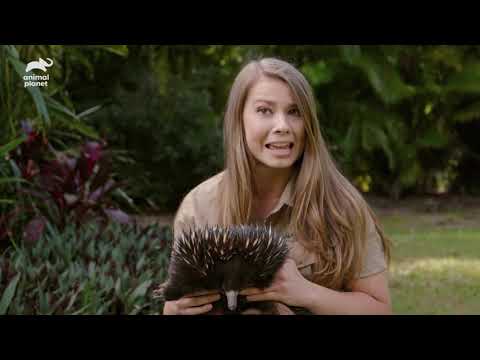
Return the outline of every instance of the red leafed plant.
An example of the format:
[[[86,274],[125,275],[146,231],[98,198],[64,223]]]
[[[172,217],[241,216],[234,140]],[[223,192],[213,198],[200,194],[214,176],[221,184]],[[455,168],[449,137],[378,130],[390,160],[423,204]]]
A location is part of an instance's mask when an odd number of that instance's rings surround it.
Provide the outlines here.
[[[26,225],[21,226],[23,239],[28,242],[34,242],[41,236],[47,222],[55,224],[58,228],[63,229],[67,223],[72,222],[79,226],[83,223],[90,220],[107,222],[113,220],[122,223],[130,222],[129,216],[113,204],[111,193],[123,183],[114,181],[111,172],[111,155],[105,148],[105,144],[97,142],[85,142],[76,156],[69,155],[55,151],[43,134],[34,130],[28,122],[22,122],[22,129],[26,136],[26,140],[14,150],[10,152],[9,157],[19,176],[29,183],[17,187],[17,205],[8,213],[0,216],[0,240],[12,235],[11,229],[20,222]]]

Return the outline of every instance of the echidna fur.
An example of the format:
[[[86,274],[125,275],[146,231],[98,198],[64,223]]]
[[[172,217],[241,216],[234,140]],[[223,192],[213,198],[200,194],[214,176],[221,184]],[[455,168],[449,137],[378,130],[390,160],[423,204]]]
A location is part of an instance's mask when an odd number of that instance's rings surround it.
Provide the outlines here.
[[[172,250],[167,280],[163,287],[162,294],[165,301],[176,300],[186,295],[205,290],[218,290],[222,297],[220,301],[215,302],[211,314],[238,314],[247,309],[257,308],[264,313],[274,313],[272,304],[268,302],[261,303],[255,302],[247,303],[245,297],[237,295],[240,290],[252,287],[262,289],[270,286],[276,273],[285,262],[288,252],[287,237],[274,231],[271,226],[248,225],[225,227],[216,226],[212,227],[194,228],[184,232],[175,239]]]

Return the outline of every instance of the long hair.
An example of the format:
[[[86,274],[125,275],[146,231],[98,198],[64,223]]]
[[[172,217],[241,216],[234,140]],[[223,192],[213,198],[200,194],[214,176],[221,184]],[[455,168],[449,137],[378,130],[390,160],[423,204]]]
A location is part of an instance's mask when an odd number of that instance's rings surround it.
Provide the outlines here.
[[[253,198],[252,190],[254,186],[251,156],[247,149],[243,120],[243,111],[249,91],[259,78],[263,76],[283,80],[290,88],[304,121],[305,133],[305,149],[296,166],[296,177],[293,194],[293,205],[289,227],[298,241],[309,250],[314,252],[318,258],[312,279],[315,282],[331,288],[340,289],[347,286],[360,273],[366,249],[367,227],[368,216],[374,221],[376,229],[380,236],[387,262],[390,258],[390,244],[373,212],[357,189],[340,173],[331,156],[321,133],[316,108],[316,104],[312,89],[305,77],[292,65],[276,58],[266,58],[246,64],[238,74],[232,86],[227,103],[224,120],[225,173],[219,186],[220,194],[220,222],[224,225],[236,225],[250,222]]]

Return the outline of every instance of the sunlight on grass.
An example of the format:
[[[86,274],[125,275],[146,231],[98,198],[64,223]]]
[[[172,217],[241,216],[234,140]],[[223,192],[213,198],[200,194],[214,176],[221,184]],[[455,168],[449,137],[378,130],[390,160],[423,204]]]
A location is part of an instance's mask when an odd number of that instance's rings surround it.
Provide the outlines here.
[[[480,259],[436,258],[421,258],[423,259],[408,260],[392,264],[391,271],[391,284],[394,313],[399,314],[480,314]]]
[[[387,234],[392,240],[392,261],[390,269],[390,281],[394,314],[480,314],[480,225],[466,223],[461,213],[435,214],[415,214],[392,215],[381,219]]]
[[[450,258],[441,258],[439,259],[432,258],[428,259],[422,259],[411,261],[405,261],[399,264],[392,264],[392,273],[401,276],[409,276],[417,272],[421,272],[426,275],[428,273],[436,276],[444,274],[457,281],[462,281],[462,276],[477,277],[476,280],[480,282],[480,260],[473,260]]]

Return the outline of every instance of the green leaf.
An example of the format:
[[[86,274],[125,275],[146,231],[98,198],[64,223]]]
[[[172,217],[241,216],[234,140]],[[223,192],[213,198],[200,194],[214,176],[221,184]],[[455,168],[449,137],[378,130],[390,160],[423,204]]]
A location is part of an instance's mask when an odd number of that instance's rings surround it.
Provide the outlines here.
[[[104,107],[102,105],[98,105],[93,107],[92,107],[84,111],[77,115],[78,118],[82,118],[87,116],[98,111]]]
[[[397,69],[386,61],[381,57],[375,57],[362,50],[359,45],[345,45],[340,46],[343,59],[346,63],[359,69],[367,76],[369,83],[385,104],[395,104],[415,94],[415,88],[406,84],[401,78]]]
[[[17,50],[14,45],[3,45],[3,47],[6,51],[9,56],[16,59],[19,59],[19,54]]]
[[[120,276],[115,283],[115,294],[120,297],[121,293],[121,281]]]
[[[10,163],[12,171],[13,171],[13,175],[16,177],[21,177],[22,175],[22,173],[13,159],[10,159],[9,163]]]
[[[388,159],[389,169],[393,170],[395,166],[395,161],[392,149],[391,149],[388,138],[384,131],[376,127],[374,127],[369,130],[372,134],[372,135],[383,150]]]
[[[28,87],[27,89],[30,93],[34,101],[37,110],[44,119],[47,126],[48,128],[50,125],[50,116],[46,106],[44,98],[39,88],[32,87]]]
[[[59,307],[65,299],[66,297],[66,295],[64,294],[58,299],[56,303],[55,302],[51,308],[51,314],[54,314],[55,312]]]
[[[11,177],[7,177],[9,178],[0,178],[0,185],[10,183],[28,183],[27,181],[21,178]]]
[[[115,285],[112,277],[110,276],[108,276],[105,280],[105,285],[104,285],[107,291],[113,290]],[[107,270],[103,271],[106,273],[109,271]]]
[[[94,139],[99,140],[99,136],[97,132],[91,127],[84,123],[81,119],[85,114],[86,112],[90,111],[90,113],[96,111],[94,107],[81,114],[77,115],[71,110],[57,101],[50,97],[46,97],[46,100],[49,107],[50,108],[56,111],[61,115],[66,115],[69,119],[64,119],[58,116],[57,121],[69,129],[77,132],[83,135]]]
[[[312,64],[307,64],[302,67],[302,71],[310,81],[313,86],[317,86],[327,84],[331,82],[334,78],[335,72],[331,66],[324,61],[320,61]]]
[[[132,309],[129,313],[129,315],[137,315],[141,310],[142,312],[143,306],[135,305],[133,311]]]
[[[49,108],[58,112],[61,114],[63,114],[75,119],[78,119],[78,117],[74,112],[51,97],[46,95],[45,99],[47,104]]]
[[[480,119],[480,102],[475,102],[475,103],[461,110],[454,114],[453,119],[456,122],[464,123],[479,119]]]
[[[446,91],[463,93],[467,93],[476,94],[480,93],[480,63],[472,63],[465,66],[462,71],[458,73],[453,75],[449,78],[445,87]]]
[[[135,204],[132,198],[127,195],[122,189],[118,188],[117,188],[111,193],[115,196],[117,196],[122,199],[125,200],[132,209],[138,212],[140,212],[140,210]]]
[[[71,315],[80,315],[84,313],[90,306],[90,304],[88,304],[84,306],[78,310],[72,313]]]
[[[100,140],[100,137],[96,131],[96,130],[86,124],[80,120],[70,119],[72,120],[66,120],[58,117],[57,121],[62,124],[70,130],[77,132],[82,135],[96,140]]]
[[[96,266],[94,262],[92,261],[91,261],[88,266],[88,275],[90,279],[94,279],[96,274]],[[94,254],[90,254],[91,257],[94,257]],[[93,253],[93,250],[92,251]]]
[[[446,66],[455,69],[461,69],[462,67],[464,51],[456,46],[444,45],[440,45],[426,50],[424,54],[425,60],[434,64],[429,66],[435,66],[437,69],[441,66]]]
[[[362,54],[361,47],[360,45],[340,45],[340,50],[343,57],[346,62],[352,65],[356,63],[360,58]]]
[[[419,138],[417,143],[422,147],[440,149],[448,145],[450,139],[449,135],[441,132],[434,128],[432,128],[427,131],[427,133]]]
[[[7,314],[8,309],[13,298],[15,293],[16,288],[21,276],[21,273],[18,273],[11,281],[8,286],[4,292],[0,301],[0,315],[4,315]]]
[[[359,133],[360,135],[360,129],[359,122],[355,121],[354,121],[349,128],[346,136],[343,143],[342,142],[342,147],[343,147],[347,156],[349,157],[353,155],[353,152],[358,143]]]
[[[413,96],[415,92],[413,87],[406,85],[400,77],[399,73],[389,64],[376,62],[371,58],[363,55],[357,64],[366,74],[371,85],[385,104],[394,104],[398,103],[404,99]]]
[[[6,155],[12,150],[15,149],[15,148],[26,140],[26,137],[24,136],[20,137],[20,138],[13,140],[6,144],[1,146],[0,149],[0,157],[2,157],[2,158]]]
[[[95,315],[104,315],[106,310],[107,310],[108,306],[109,305],[105,304],[101,306],[96,310]]]
[[[65,313],[69,312],[73,305],[74,305],[75,301],[80,293],[81,291],[81,289],[75,292],[75,293],[71,298],[67,306],[67,307],[64,312]]]
[[[400,183],[405,187],[411,186],[415,184],[421,172],[421,169],[417,161],[414,160],[408,168],[403,170],[399,178]]]
[[[132,292],[130,296],[130,300],[133,301],[137,298],[140,297],[144,297],[146,293],[152,282],[152,280],[147,280],[141,284]]]
[[[136,267],[136,271],[137,273],[141,271],[146,262],[146,258],[145,255],[142,255],[139,261],[137,262]]]
[[[15,200],[4,199],[0,199],[0,204],[15,204]]]

